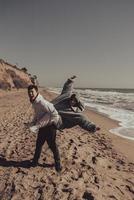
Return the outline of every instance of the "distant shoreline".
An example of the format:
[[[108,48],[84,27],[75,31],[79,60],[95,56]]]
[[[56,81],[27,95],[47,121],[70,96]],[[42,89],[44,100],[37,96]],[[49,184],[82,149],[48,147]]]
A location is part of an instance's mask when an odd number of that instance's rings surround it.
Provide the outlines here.
[[[123,93],[121,92],[126,93],[134,93],[134,88],[81,88],[77,87],[79,88],[75,88],[73,89],[86,90],[94,90],[92,91],[96,90],[99,91],[103,91],[106,92],[104,91],[108,92],[106,91],[115,92]]]

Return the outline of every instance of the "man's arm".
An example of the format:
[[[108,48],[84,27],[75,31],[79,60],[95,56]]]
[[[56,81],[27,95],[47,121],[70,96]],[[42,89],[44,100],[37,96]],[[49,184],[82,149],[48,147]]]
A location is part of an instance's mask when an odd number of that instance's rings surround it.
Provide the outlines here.
[[[70,77],[64,84],[61,94],[61,95],[66,93],[71,94],[72,93],[74,80],[76,78],[75,74],[74,76]]]

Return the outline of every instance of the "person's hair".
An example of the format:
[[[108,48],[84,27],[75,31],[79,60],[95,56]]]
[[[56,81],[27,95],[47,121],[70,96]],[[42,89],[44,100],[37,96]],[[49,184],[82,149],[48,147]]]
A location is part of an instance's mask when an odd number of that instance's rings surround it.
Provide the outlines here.
[[[29,85],[27,89],[28,89],[29,92],[31,90],[34,89],[38,92],[38,87],[35,85]]]
[[[76,101],[76,94],[74,94],[76,93],[72,94],[70,98],[71,100],[75,99]]]

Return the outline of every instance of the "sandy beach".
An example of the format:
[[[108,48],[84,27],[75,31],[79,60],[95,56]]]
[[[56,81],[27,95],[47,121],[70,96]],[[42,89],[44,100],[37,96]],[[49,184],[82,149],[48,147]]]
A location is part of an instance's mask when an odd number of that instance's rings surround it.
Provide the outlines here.
[[[79,200],[83,199],[94,200],[134,200],[134,158],[133,154],[134,150],[134,141],[122,138],[109,132],[109,130],[119,125],[117,122],[99,114],[87,108],[85,112],[89,119],[101,127],[101,132],[94,134],[90,134],[77,126],[71,129],[66,130],[57,133],[57,141],[59,148],[61,157],[62,171],[59,175],[55,170],[53,157],[51,152],[48,148],[46,143],[43,147],[38,167],[29,167],[29,163],[32,158],[34,153],[36,140],[37,136],[24,127],[24,122],[32,120],[32,109],[29,109],[30,104],[28,98],[26,89],[21,89],[17,91],[4,92],[0,91],[0,120],[1,124],[0,131],[0,199],[5,200],[11,199],[14,200],[46,200]],[[46,99],[50,100],[56,95],[45,90],[41,89],[41,93]]]

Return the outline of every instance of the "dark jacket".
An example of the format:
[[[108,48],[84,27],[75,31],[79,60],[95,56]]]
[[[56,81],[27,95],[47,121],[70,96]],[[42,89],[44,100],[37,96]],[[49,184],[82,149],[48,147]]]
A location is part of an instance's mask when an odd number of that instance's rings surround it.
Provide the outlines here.
[[[62,124],[60,128],[62,129],[67,128],[71,128],[77,125],[78,125],[85,130],[89,131],[90,132],[95,132],[96,128],[95,124],[94,124],[87,119],[81,112],[84,110],[84,106],[79,97],[78,94],[74,93],[73,90],[73,85],[74,81],[70,78],[65,83],[62,90],[61,94],[52,101],[56,109],[59,113],[62,119]],[[70,103],[70,98],[75,94],[76,102],[77,102],[75,106],[76,107],[72,107]]]
[[[61,94],[53,100],[52,101],[52,102],[54,105],[56,109],[59,113],[64,115],[64,113],[70,113],[74,114],[75,112],[78,113],[83,111],[84,109],[84,105],[80,99],[79,95],[73,91],[73,85],[74,81],[72,79],[68,79],[65,83],[62,90]],[[74,108],[70,104],[70,99],[74,94],[75,95],[75,99],[76,99],[77,103]]]

